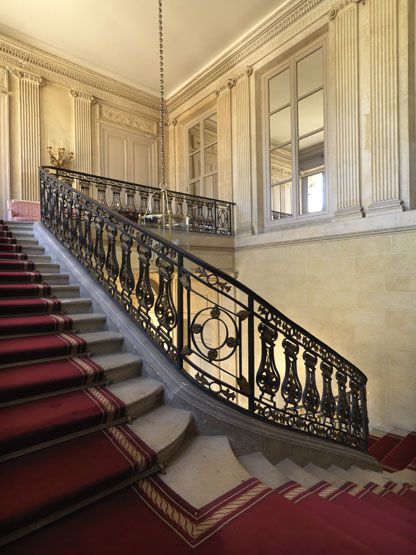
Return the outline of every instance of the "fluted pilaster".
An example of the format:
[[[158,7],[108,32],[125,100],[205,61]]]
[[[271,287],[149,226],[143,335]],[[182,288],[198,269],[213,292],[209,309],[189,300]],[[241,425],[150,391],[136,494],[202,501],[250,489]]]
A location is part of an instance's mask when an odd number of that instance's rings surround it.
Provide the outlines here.
[[[360,163],[360,137],[359,114],[359,48],[358,25],[358,3],[352,3],[340,12],[334,20],[335,30],[335,64],[336,98],[336,151],[337,189],[337,214],[362,213],[361,202]]]
[[[10,197],[10,167],[9,144],[9,106],[8,83],[8,74],[6,68],[0,68],[0,218],[7,219],[7,201]]]
[[[220,199],[231,201],[233,200],[232,186],[232,137],[231,132],[232,128],[231,119],[231,91],[228,87],[218,93],[217,106],[218,128],[218,184],[219,186],[218,195]]]
[[[92,104],[96,102],[95,97],[71,89],[70,93],[73,98],[74,108],[74,116],[75,144],[74,153],[75,151],[74,164],[77,171],[88,173],[92,173],[92,137],[91,108]]]
[[[252,220],[251,216],[252,204],[251,192],[250,135],[250,120],[249,75],[246,75],[237,81],[235,85],[232,89],[233,153],[233,197],[236,204],[235,208],[236,222],[236,230],[240,232],[251,232],[252,228]]]
[[[39,200],[38,169],[40,165],[40,87],[45,84],[43,78],[25,71],[17,70],[13,71],[14,76],[18,78],[19,83],[18,88],[20,140],[20,164],[21,186],[21,198],[27,200]]]
[[[371,76],[371,142],[372,172],[372,203],[369,209],[400,209],[401,205],[400,193],[399,142],[398,61],[398,5],[397,0],[373,0],[369,3],[370,17],[370,52],[371,62],[370,66]]]

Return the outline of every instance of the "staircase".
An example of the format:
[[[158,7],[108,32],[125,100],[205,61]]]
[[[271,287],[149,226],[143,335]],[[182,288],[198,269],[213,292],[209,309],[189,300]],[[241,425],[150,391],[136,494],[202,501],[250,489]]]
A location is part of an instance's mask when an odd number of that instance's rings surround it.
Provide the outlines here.
[[[142,373],[142,361],[136,356],[123,351],[123,335],[106,330],[106,316],[91,312],[92,299],[80,297],[80,291],[50,258],[34,237],[32,223],[0,223],[0,487],[3,502],[0,507],[0,544],[6,554],[59,553],[146,553],[177,554],[193,552],[235,554],[255,553],[272,554],[280,544],[288,554],[307,549],[309,553],[414,553],[416,548],[415,510],[416,506],[416,471],[409,469],[394,473],[376,473],[353,466],[347,470],[333,465],[326,469],[312,464],[301,467],[288,458],[273,465],[259,452],[237,458],[226,436],[198,435],[191,412],[164,404],[164,385]],[[408,459],[415,446],[406,440]]]

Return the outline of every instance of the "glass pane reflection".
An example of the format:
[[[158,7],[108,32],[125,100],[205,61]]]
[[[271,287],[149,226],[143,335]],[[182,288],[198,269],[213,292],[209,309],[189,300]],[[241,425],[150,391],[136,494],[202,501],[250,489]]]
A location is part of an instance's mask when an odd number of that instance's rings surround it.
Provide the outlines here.
[[[301,60],[297,64],[297,65],[298,98],[318,88],[323,86],[323,53],[321,48]]]
[[[324,127],[324,116],[323,91],[321,90],[309,96],[298,102],[298,115],[299,135],[301,136]]]
[[[215,114],[204,120],[204,144],[207,145],[217,141],[217,115]]]
[[[288,181],[288,182],[275,185],[271,187],[271,215],[273,220],[276,220],[286,218],[292,216],[292,181]]]
[[[269,111],[273,112],[279,108],[284,106],[290,103],[290,68],[280,73],[271,79],[269,81]]]
[[[290,106],[286,108],[281,110],[270,116],[270,147],[274,147],[282,145],[291,141],[291,111]]]
[[[198,124],[189,129],[188,134],[188,142],[189,150],[188,150],[190,153],[200,149],[200,125]]]

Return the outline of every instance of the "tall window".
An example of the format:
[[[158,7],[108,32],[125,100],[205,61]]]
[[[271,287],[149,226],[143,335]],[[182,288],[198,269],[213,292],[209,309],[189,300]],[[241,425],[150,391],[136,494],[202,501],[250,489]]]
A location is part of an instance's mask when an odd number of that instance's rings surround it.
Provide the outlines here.
[[[217,114],[204,118],[194,125],[188,131],[188,153],[189,189],[190,193],[202,196],[217,198],[218,158],[217,135]]]
[[[271,220],[276,220],[301,215],[318,213],[326,210],[326,186],[324,141],[325,137],[324,120],[324,89],[323,48],[321,47],[306,55],[295,58],[280,68],[268,81],[268,114],[269,184]]]

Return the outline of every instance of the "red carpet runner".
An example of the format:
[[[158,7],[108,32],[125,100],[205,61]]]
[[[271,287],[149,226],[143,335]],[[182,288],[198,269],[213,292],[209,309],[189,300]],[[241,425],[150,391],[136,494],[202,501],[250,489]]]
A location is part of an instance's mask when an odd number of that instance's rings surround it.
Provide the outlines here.
[[[85,354],[86,342],[71,332],[72,319],[61,314],[61,303],[50,296],[51,290],[15,241],[5,225],[0,221],[0,403],[26,399],[25,403],[0,407],[0,455],[6,455],[75,433],[84,435],[0,463],[0,536],[5,537],[27,526],[36,526],[39,521],[113,487],[119,486],[156,465],[156,455],[127,425],[115,423],[125,416],[125,407],[108,389],[99,385],[105,372]],[[202,508],[192,507],[167,486],[159,476],[152,476],[3,547],[3,555],[45,555],[136,554],[178,555],[192,553],[204,555],[273,555],[277,554],[344,555],[413,555],[416,549],[414,510],[416,506],[415,493],[406,487],[369,485],[363,488],[348,483],[339,489],[322,482],[308,490],[291,481],[276,492],[253,478]],[[380,445],[375,439],[371,447],[385,463],[396,467],[414,459],[415,435],[404,439],[390,438]],[[56,391],[54,396],[31,400],[27,398]],[[86,389],[63,392],[66,388],[88,385]],[[93,431],[96,426],[106,426],[103,430]]]

